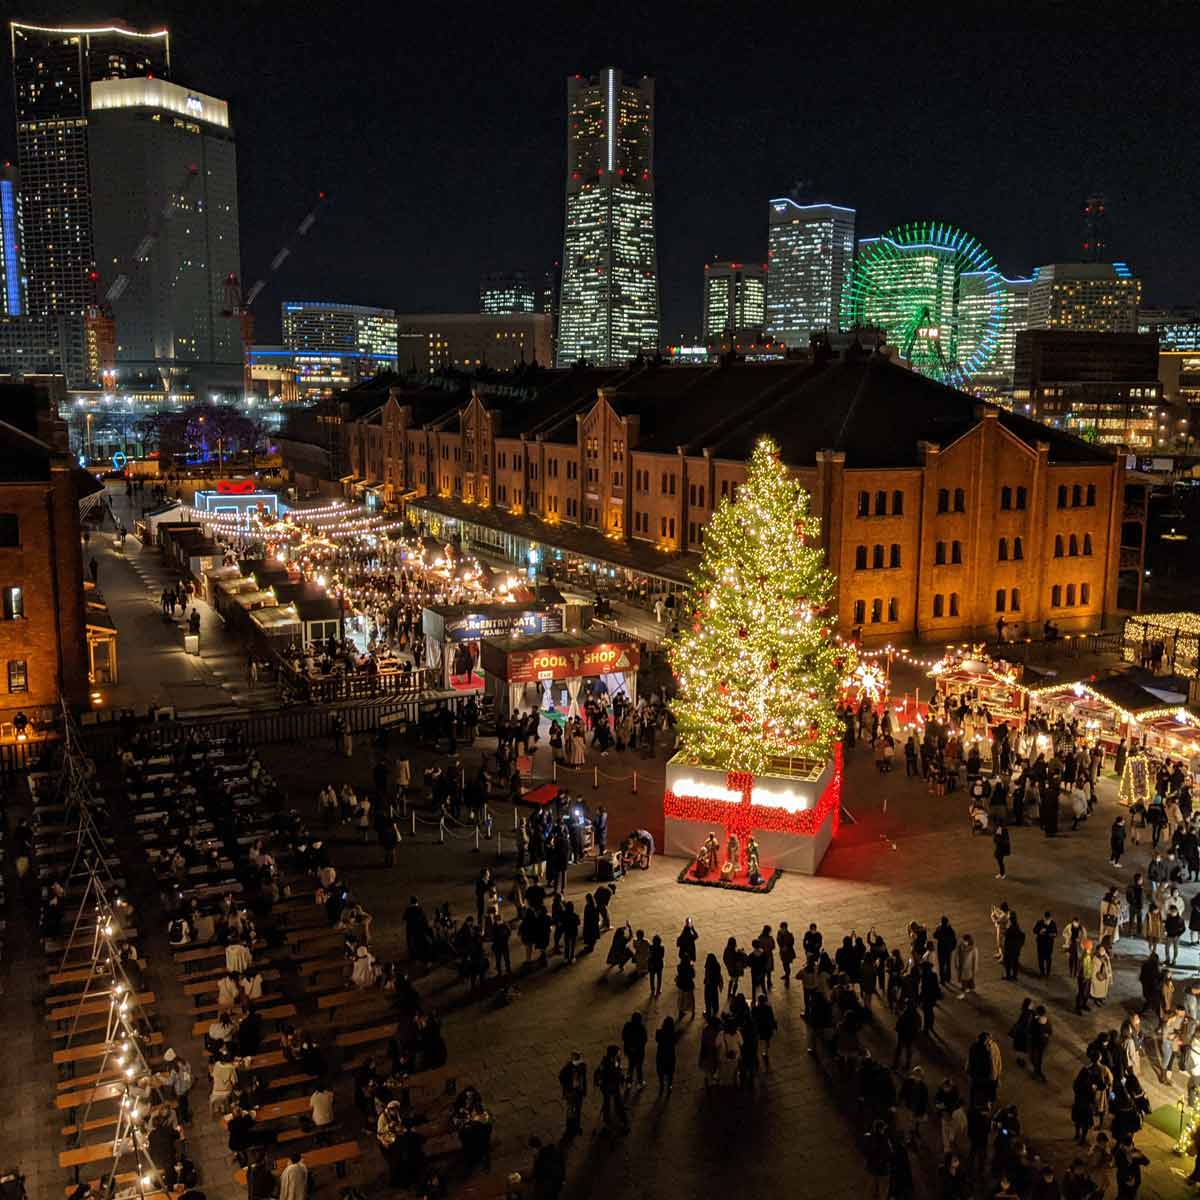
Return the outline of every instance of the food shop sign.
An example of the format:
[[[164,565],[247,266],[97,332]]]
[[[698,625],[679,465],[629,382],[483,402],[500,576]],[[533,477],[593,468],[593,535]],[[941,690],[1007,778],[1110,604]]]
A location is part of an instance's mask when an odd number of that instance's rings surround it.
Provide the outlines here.
[[[516,683],[575,677],[590,677],[636,669],[639,663],[639,649],[634,643],[605,643],[586,647],[551,648],[528,651],[508,652],[506,675],[508,681]]]

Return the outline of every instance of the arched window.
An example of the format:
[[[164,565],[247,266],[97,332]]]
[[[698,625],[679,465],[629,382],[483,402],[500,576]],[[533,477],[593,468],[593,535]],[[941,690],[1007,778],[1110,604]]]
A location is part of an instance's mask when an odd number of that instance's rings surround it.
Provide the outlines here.
[[[870,497],[868,492],[864,491],[860,491],[858,495],[858,508],[857,515],[860,517],[868,516],[870,511]]]
[[[1016,510],[1024,510],[1027,505],[1027,489],[1023,486],[1018,486],[1016,490]]]
[[[862,625],[865,619],[865,601],[861,600],[854,601],[853,616],[853,621],[855,625]]]
[[[1057,608],[1061,606],[1062,591],[1061,586],[1056,584],[1051,588],[1051,607]]]
[[[904,503],[904,495],[902,491],[897,490],[892,492],[892,515],[903,515]]]
[[[1002,588],[996,590],[995,597],[995,607],[997,612],[1004,613],[1006,604],[1006,590]]]
[[[895,622],[899,620],[898,613],[898,600],[894,597],[888,599],[887,618],[888,622]]]
[[[1082,503],[1083,492],[1080,485],[1078,484],[1072,486],[1072,507],[1079,507]]]
[[[1064,554],[1064,545],[1062,535],[1055,535],[1054,554],[1054,558],[1061,558]]]
[[[944,614],[944,596],[941,594],[935,594],[933,601],[933,616],[940,619]]]
[[[879,623],[882,621],[883,609],[883,603],[881,599],[877,598],[872,600],[871,615],[871,623]]]
[[[899,568],[901,565],[901,548],[900,544],[894,543],[890,545],[890,555],[889,564],[891,568]]]
[[[962,543],[956,540],[951,543],[951,560],[952,564],[962,564]]]
[[[1001,488],[1000,504],[1001,510],[1009,510],[1012,506],[1012,489],[1008,485]]]
[[[1090,602],[1090,584],[1086,582],[1080,584],[1080,605],[1088,605]]]
[[[998,542],[998,560],[1002,562],[1008,561],[1008,542],[1006,538],[1001,537]]]
[[[883,516],[887,515],[887,494],[883,491],[877,491],[875,494],[875,504],[874,511],[876,516]]]
[[[1011,588],[1010,609],[1011,612],[1020,612],[1020,592],[1019,588]]]
[[[935,545],[935,565],[944,565],[946,562],[946,543],[942,541],[938,541]]]
[[[863,545],[856,546],[855,559],[855,570],[865,570],[867,567],[867,547]]]
[[[1066,584],[1066,607],[1071,607],[1075,606],[1075,593],[1076,591],[1074,583]]]
[[[1086,507],[1094,507],[1096,504],[1096,485],[1089,483],[1086,490]]]
[[[965,512],[965,491],[959,487],[954,490],[954,511],[957,513]]]
[[[1023,540],[1019,535],[1013,538],[1013,551],[1012,556],[1015,561],[1019,561],[1023,560]]]
[[[1093,543],[1091,533],[1085,533],[1083,540],[1083,556],[1093,556]]]
[[[958,593],[951,593],[949,597],[949,610],[950,616],[959,616],[959,597]]]
[[[884,547],[880,544],[875,544],[873,550],[872,565],[873,569],[882,569],[884,566]]]
[[[1077,535],[1073,533],[1069,535],[1068,555],[1072,557],[1078,556],[1078,552],[1079,548]]]
[[[949,491],[946,489],[939,489],[937,500],[937,511],[940,515],[949,511]]]
[[[1065,485],[1058,486],[1057,505],[1059,509],[1066,508],[1068,503],[1068,487]]]

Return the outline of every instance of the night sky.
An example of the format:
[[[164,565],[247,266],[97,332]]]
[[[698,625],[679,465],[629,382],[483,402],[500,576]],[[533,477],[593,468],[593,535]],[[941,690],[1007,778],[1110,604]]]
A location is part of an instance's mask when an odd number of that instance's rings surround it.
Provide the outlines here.
[[[657,216],[664,341],[698,329],[702,265],[710,257],[764,259],[768,198],[782,194],[855,206],[860,237],[915,218],[943,219],[978,236],[1007,275],[1076,256],[1083,196],[1092,188],[1108,195],[1112,256],[1128,261],[1144,281],[1145,303],[1198,302],[1196,114],[1200,107],[1195,34],[1098,31],[1095,11],[1059,4],[1060,27],[1020,32],[930,32],[914,11],[847,4],[835,25],[828,6],[773,4],[365,4],[339,4],[126,4],[122,17],[140,27],[170,26],[175,81],[228,100],[238,139],[243,280],[258,279],[323,188],[333,202],[255,303],[260,342],[277,340],[281,299],[327,299],[429,311],[474,309],[480,273],[496,270],[542,271],[561,255],[566,75],[615,65],[657,79]],[[91,20],[112,16],[103,5],[33,2],[7,11],[20,19]],[[15,150],[7,36],[0,102],[0,154]]]

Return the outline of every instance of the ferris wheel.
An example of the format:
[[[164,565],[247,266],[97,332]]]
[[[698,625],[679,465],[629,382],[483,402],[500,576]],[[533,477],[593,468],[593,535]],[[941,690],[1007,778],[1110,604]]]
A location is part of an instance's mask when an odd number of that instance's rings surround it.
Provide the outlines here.
[[[917,371],[958,388],[985,370],[994,358],[1005,319],[1006,299],[1002,277],[990,253],[970,234],[941,222],[917,222],[894,227],[881,236],[862,240],[841,298],[841,328],[880,328]]]

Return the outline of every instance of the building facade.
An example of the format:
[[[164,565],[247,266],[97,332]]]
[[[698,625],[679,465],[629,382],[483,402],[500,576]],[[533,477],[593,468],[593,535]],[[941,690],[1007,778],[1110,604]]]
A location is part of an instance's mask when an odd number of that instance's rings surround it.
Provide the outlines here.
[[[65,431],[50,414],[44,399],[32,385],[0,385],[0,404],[5,417],[0,423],[0,741],[12,739],[15,715],[54,720],[60,699],[73,706],[86,704],[89,690],[88,644],[81,551],[79,509],[81,473],[66,450]]]
[[[0,166],[0,318],[9,319],[25,316],[28,306],[27,281],[24,268],[22,247],[24,239],[23,210],[17,172],[9,162]]]
[[[535,363],[547,367],[552,361],[553,316],[548,313],[523,313],[503,314],[444,313],[440,314],[401,314],[398,319],[399,370],[429,375],[448,369],[465,370],[485,367],[502,370]]]
[[[484,276],[480,283],[480,312],[486,314],[531,313],[537,311],[553,311],[545,308],[540,309],[534,287],[522,272],[510,273],[492,273]],[[545,304],[545,289],[543,285],[541,303]]]
[[[382,483],[394,499],[405,495],[408,518],[440,537],[459,537],[471,552],[538,570],[562,583],[650,592],[685,589],[714,507],[735,495],[756,439],[769,433],[814,500],[829,566],[838,577],[837,626],[845,634],[860,627],[867,643],[950,640],[993,634],[1000,618],[1018,635],[1052,619],[1063,631],[1094,629],[1115,613],[1125,484],[1123,460],[1104,449],[942,386],[874,354],[857,350],[827,361],[729,362],[720,368],[639,366],[624,372],[550,372],[537,396],[409,394],[403,387],[381,395],[379,406],[345,425],[348,488]]]
[[[1141,282],[1124,262],[1052,263],[1035,269],[1030,289],[1028,329],[1058,329],[1079,332],[1135,333],[1138,325],[1138,309],[1141,297]]]
[[[281,305],[284,355],[260,354],[259,359],[275,358],[279,366],[288,355],[301,398],[331,394],[373,377],[382,371],[394,371],[397,366],[397,315],[394,310],[333,302],[285,301]]]
[[[774,337],[789,346],[807,348],[813,333],[837,331],[843,287],[854,259],[856,210],[831,204],[800,205],[786,197],[769,201],[767,316],[767,329]]]
[[[1029,329],[1016,336],[1013,406],[1036,420],[1104,444],[1145,451],[1173,444],[1177,419],[1163,401],[1157,338],[1152,334],[1085,333],[1060,330]]]
[[[117,385],[129,391],[191,394],[206,399],[238,400],[243,388],[243,356],[240,325],[226,298],[227,281],[240,275],[236,148],[227,103],[157,77],[102,80],[91,84],[89,142],[96,263],[103,278],[116,285],[108,292],[115,326]]]
[[[705,263],[704,286],[703,334],[706,343],[739,330],[764,330],[766,321],[767,264],[749,264],[727,261]]]
[[[168,31],[140,32],[114,26],[76,27],[47,27],[13,21],[10,26],[17,131],[18,163],[22,182],[25,234],[24,253],[29,285],[29,315],[40,322],[61,322],[62,345],[70,386],[87,383],[83,317],[93,291],[92,184],[89,155],[89,120],[92,82],[104,79],[170,75],[170,47]]]
[[[626,80],[621,71],[611,68],[594,77],[575,76],[567,80],[567,163],[564,248],[557,339],[557,364],[564,367],[583,362],[604,366],[620,365],[658,350],[659,314],[653,168],[654,121],[654,87],[652,79]]]
[[[1011,399],[1015,361],[1016,336],[1028,326],[1029,297],[1032,278],[1008,278],[996,272],[991,272],[999,288],[985,285],[978,273],[972,272],[961,275],[959,314],[960,318],[959,348],[961,357],[968,360],[974,353],[977,341],[988,322],[988,314],[998,299],[1002,309],[1000,325],[993,350],[968,381],[969,388],[974,394],[1003,401]]]

